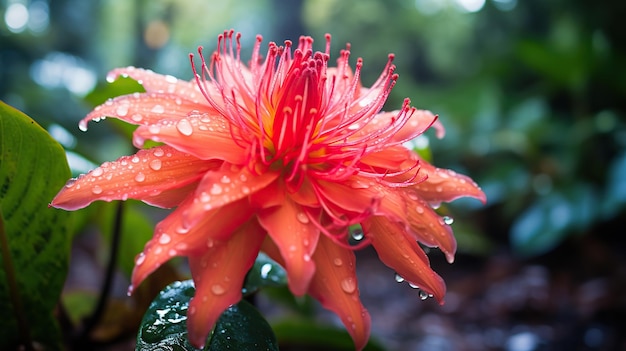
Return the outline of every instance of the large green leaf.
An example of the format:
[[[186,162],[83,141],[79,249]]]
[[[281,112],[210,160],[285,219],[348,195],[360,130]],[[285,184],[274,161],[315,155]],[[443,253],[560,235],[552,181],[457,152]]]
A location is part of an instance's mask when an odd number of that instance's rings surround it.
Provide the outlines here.
[[[195,292],[192,280],[169,284],[151,304],[143,318],[137,339],[136,350],[147,351],[166,350],[191,351],[198,351],[188,341],[186,324],[188,305]],[[214,331],[203,350],[208,351],[216,351],[228,349],[237,350],[278,350],[275,337],[268,323],[255,308],[243,299],[238,304],[231,306],[224,312],[215,325]]]
[[[287,276],[284,268],[263,253],[259,253],[252,268],[251,268],[246,277],[242,291],[245,296],[253,293],[264,287],[272,287],[287,286]]]
[[[2,262],[0,266],[0,308],[5,314],[0,320],[0,349],[15,349],[18,344],[31,340],[45,345],[47,349],[60,349],[60,333],[52,312],[59,298],[67,271],[70,246],[69,232],[67,227],[68,213],[50,208],[47,205],[69,177],[70,173],[62,147],[42,128],[32,119],[0,101],[0,241]]]

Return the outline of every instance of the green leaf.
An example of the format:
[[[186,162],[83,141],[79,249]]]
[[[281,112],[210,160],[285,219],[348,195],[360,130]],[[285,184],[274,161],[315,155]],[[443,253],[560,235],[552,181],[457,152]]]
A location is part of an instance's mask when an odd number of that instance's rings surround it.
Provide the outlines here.
[[[186,315],[189,303],[195,292],[195,289],[191,280],[180,282],[175,282],[166,287],[152,303],[148,309],[142,321],[137,340],[136,350],[148,351],[166,349],[170,350],[191,351],[199,350],[190,344],[187,337]],[[213,333],[203,350],[215,351],[228,349],[237,350],[278,350],[275,337],[269,325],[257,310],[243,299],[237,304],[230,307],[224,312],[215,325]]]
[[[287,286],[287,276],[284,268],[263,253],[260,252],[253,266],[246,276],[242,292],[245,296],[253,293],[264,287],[268,287]]]
[[[68,212],[49,208],[48,204],[70,176],[64,150],[49,134],[32,119],[0,101],[0,240],[2,263],[0,267],[0,309],[5,313],[0,322],[0,349],[16,349],[16,345],[30,340],[43,344],[48,349],[60,349],[60,332],[52,313],[60,295],[67,271],[70,246],[70,234],[68,228]]]

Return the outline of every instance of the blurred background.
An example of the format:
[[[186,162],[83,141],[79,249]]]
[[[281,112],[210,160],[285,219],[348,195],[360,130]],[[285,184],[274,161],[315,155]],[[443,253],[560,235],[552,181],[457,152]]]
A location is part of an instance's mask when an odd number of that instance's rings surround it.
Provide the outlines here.
[[[395,53],[400,78],[386,107],[394,110],[409,96],[414,106],[438,113],[448,132],[440,141],[430,132],[416,143],[431,147],[433,163],[471,176],[482,186],[488,197],[487,207],[474,200],[460,200],[439,210],[452,217],[460,249],[455,263],[448,266],[440,252],[431,251],[432,266],[446,279],[449,289],[445,305],[420,300],[418,292],[393,280],[393,272],[377,262],[375,253],[368,249],[358,252],[361,295],[373,319],[373,338],[389,350],[626,350],[626,216],[626,3],[622,0],[356,0],[263,0],[259,1],[155,0],[0,0],[0,99],[33,117],[66,147],[73,174],[83,173],[100,163],[133,152],[127,130],[114,121],[92,125],[88,133],[79,132],[77,122],[96,104],[133,86],[130,82],[107,85],[104,79],[110,68],[132,65],[187,79],[192,77],[188,54],[203,44],[206,53],[214,49],[217,35],[227,28],[242,32],[243,57],[249,57],[256,33],[264,35],[264,43],[310,35],[317,39],[316,49],[324,50],[324,33],[332,33],[332,57],[350,41],[353,64],[358,56],[364,59],[363,85],[371,85],[384,66],[388,53]],[[78,322],[99,286],[108,245],[100,230],[84,224],[77,237],[63,303],[75,306],[66,318]],[[150,235],[150,228],[163,212],[147,212],[144,205],[130,208],[141,215],[132,228],[145,228],[123,252],[114,295],[118,299],[108,319],[128,308],[124,293],[133,257]],[[97,331],[102,344],[113,350],[136,332],[137,324],[114,329],[104,321]],[[264,296],[258,304],[273,321],[291,318]],[[337,318],[323,313],[316,319],[336,325]]]

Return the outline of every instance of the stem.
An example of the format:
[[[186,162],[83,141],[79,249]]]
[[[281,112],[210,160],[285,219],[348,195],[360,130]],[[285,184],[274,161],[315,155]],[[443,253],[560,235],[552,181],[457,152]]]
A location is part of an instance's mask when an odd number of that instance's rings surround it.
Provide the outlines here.
[[[106,270],[103,285],[101,289],[97,304],[91,316],[87,319],[81,336],[79,340],[84,342],[89,339],[89,335],[101,319],[108,301],[110,292],[112,286],[119,250],[119,245],[121,237],[122,222],[123,216],[123,201],[118,201],[115,214],[113,230],[112,235],[109,261]]]
[[[30,332],[23,308],[15,273],[15,269],[13,263],[7,236],[4,229],[4,225],[2,213],[0,207],[0,247],[4,268],[6,273],[6,277],[9,297],[12,303],[14,315],[18,325],[19,338],[26,351],[34,351],[31,338],[30,337]]]

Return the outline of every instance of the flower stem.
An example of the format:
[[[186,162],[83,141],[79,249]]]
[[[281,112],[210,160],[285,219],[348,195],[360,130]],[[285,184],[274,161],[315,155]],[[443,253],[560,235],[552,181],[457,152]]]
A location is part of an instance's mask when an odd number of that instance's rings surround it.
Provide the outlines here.
[[[104,280],[96,306],[91,316],[87,319],[79,340],[79,342],[84,342],[88,340],[91,332],[99,322],[103,315],[108,301],[115,271],[121,236],[123,217],[123,201],[116,202],[117,203],[111,240],[110,253],[109,259],[105,274]]]

